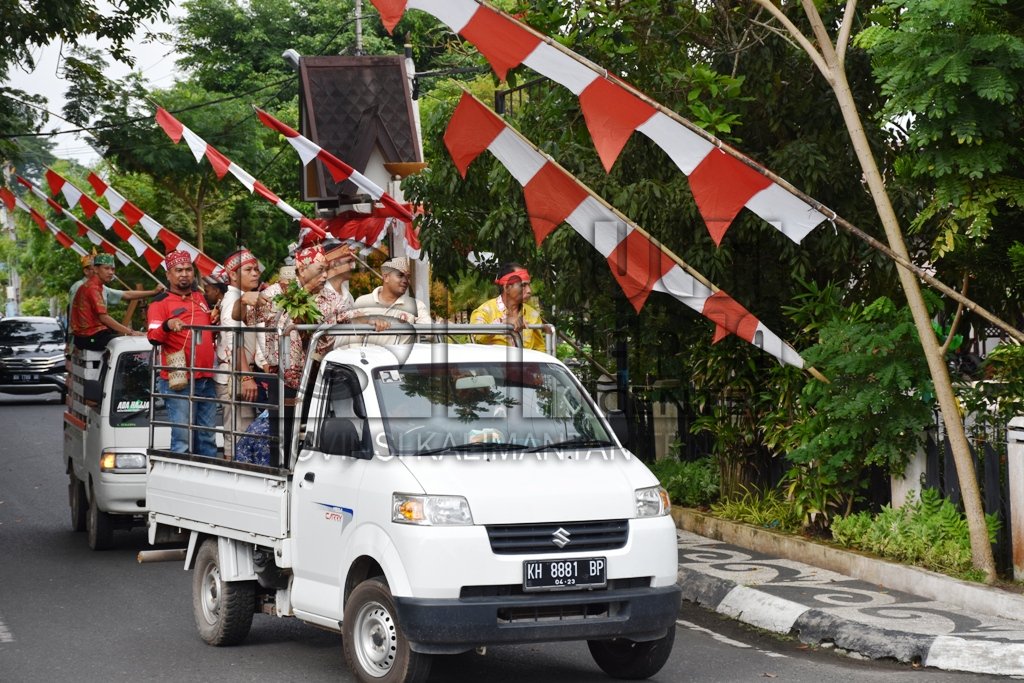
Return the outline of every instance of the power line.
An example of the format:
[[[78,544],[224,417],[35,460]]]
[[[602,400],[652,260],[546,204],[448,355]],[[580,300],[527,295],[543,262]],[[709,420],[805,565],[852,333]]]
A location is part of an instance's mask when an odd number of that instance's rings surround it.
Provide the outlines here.
[[[128,123],[144,121],[151,119],[152,115],[140,117],[135,117],[113,124],[107,124],[57,131],[35,133],[5,134],[0,135],[0,139],[8,139],[26,137],[49,137],[66,134],[97,131],[120,127]],[[276,87],[293,80],[294,75],[245,92],[191,105],[177,109],[170,113],[175,114],[246,97],[261,91]],[[3,92],[4,97],[38,110],[68,123],[73,123],[62,116],[37,105],[15,98]]]

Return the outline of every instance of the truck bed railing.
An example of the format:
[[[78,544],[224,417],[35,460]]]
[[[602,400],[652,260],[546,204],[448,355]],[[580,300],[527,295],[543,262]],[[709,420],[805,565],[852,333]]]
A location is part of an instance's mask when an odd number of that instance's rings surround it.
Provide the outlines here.
[[[507,324],[400,324],[395,320],[391,328],[379,331],[370,324],[299,325],[276,329],[224,326],[185,326],[185,329],[235,335],[233,368],[238,366],[238,354],[247,335],[257,335],[277,332],[279,364],[275,372],[268,373],[258,369],[232,369],[202,368],[202,372],[220,377],[227,376],[228,386],[236,386],[242,376],[252,376],[259,385],[268,387],[268,400],[247,402],[235,398],[235,392],[229,392],[228,399],[210,398],[196,395],[194,377],[190,371],[186,397],[188,401],[188,443],[193,445],[195,433],[203,431],[232,437],[236,448],[240,439],[249,438],[269,444],[270,455],[269,472],[288,466],[290,453],[300,444],[310,398],[309,394],[319,363],[306,362],[295,395],[285,389],[284,369],[288,366],[290,341],[289,333],[293,330],[310,336],[305,349],[316,349],[324,336],[362,339],[362,345],[370,345],[373,337],[410,337],[418,343],[460,343],[473,340],[474,335],[503,336],[511,338],[511,346],[522,348],[522,335]],[[272,429],[269,434],[255,434],[229,426],[202,427],[194,424],[196,406],[202,403],[214,403],[231,407],[235,416],[241,406],[252,407],[258,416],[267,410]],[[159,392],[156,380],[162,370],[170,371],[180,369],[160,364],[159,347],[155,347],[152,359],[149,448],[151,453],[162,455],[176,455],[168,450],[154,448],[154,428],[179,426],[172,422],[155,419],[156,400],[177,399],[181,395]],[[558,338],[553,324],[539,324],[526,327],[541,330],[545,336],[545,351],[553,356]],[[190,336],[190,357],[194,357],[197,334]],[[262,465],[254,465],[257,471],[267,471]],[[189,457],[200,458],[204,457],[188,452]]]

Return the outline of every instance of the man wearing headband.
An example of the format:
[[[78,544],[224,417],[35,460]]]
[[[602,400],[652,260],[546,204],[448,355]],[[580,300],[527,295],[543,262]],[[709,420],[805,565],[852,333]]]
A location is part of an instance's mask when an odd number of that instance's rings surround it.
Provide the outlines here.
[[[350,322],[350,311],[344,301],[333,289],[326,287],[328,263],[323,247],[319,244],[299,250],[295,255],[295,282],[289,286],[303,286],[314,298],[315,303],[322,316],[319,325],[331,325]],[[312,353],[314,362],[318,362],[332,347],[335,340],[330,336],[323,336],[315,349],[310,350],[308,340],[296,330],[289,330],[287,344],[287,365],[283,367],[285,412],[283,442],[289,444],[291,436],[292,418],[304,368],[306,364],[307,354]],[[266,323],[288,329],[293,323],[286,313],[275,308]],[[275,436],[279,433],[275,411],[271,411],[270,433]],[[272,392],[269,400],[272,404],[278,401],[277,393]],[[311,383],[316,377],[316,368],[310,374]],[[307,402],[310,398],[308,388],[304,395]],[[271,387],[276,391],[276,384]]]
[[[117,290],[104,285],[103,290],[105,302],[108,309],[124,301],[138,300],[155,296],[165,290],[162,284],[151,290]],[[95,249],[92,253],[81,257],[81,265],[84,277],[73,283],[69,290],[68,303],[68,320],[70,320],[70,310],[78,290],[93,276],[94,272],[93,260],[96,255]]]
[[[538,325],[542,323],[539,313],[526,302],[532,294],[530,275],[524,267],[516,263],[510,263],[503,266],[495,280],[499,293],[497,297],[486,302],[472,312],[470,320],[470,324],[509,324],[522,335],[524,348],[545,351],[545,345],[542,331],[535,329],[526,329],[526,325]],[[483,344],[510,345],[509,337],[502,335],[475,335],[475,341]]]
[[[258,385],[251,373],[257,343],[255,333],[246,333],[245,307],[254,305],[258,302],[259,264],[254,255],[246,248],[241,248],[229,255],[224,261],[223,265],[228,278],[228,288],[220,303],[220,325],[241,331],[222,330],[219,334],[216,352],[217,369],[226,372],[235,370],[235,381],[229,383],[229,375],[219,373],[214,375],[218,397],[223,401],[224,437],[224,455],[227,460],[233,460],[234,432],[244,432],[255,417],[255,409],[249,404],[258,397]]]
[[[325,287],[329,288],[339,295],[347,308],[353,308],[354,301],[349,289],[348,284],[353,274],[356,261],[351,248],[348,244],[343,244],[336,240],[326,240],[323,245],[327,262],[327,280]]]
[[[104,253],[93,257],[93,273],[77,291],[71,304],[70,325],[75,348],[88,350],[103,351],[110,339],[119,335],[141,336],[143,332],[137,332],[113,319],[108,312],[104,289],[107,284],[113,280],[115,273],[114,256]]]
[[[209,428],[216,427],[217,395],[212,373],[208,371],[213,365],[215,358],[212,330],[186,329],[192,326],[207,326],[211,325],[209,310],[205,296],[194,288],[194,271],[190,254],[184,251],[171,251],[165,258],[169,287],[168,291],[158,296],[148,309],[147,336],[152,343],[160,347],[160,365],[168,365],[167,355],[184,349],[185,366],[192,369],[190,386],[176,390],[169,388],[167,370],[161,370],[157,390],[163,394],[174,394],[181,398],[164,398],[169,420],[172,424],[170,451],[178,453],[191,453],[216,458],[215,432],[202,429],[192,431],[191,451],[189,440],[189,412],[190,396],[209,400],[191,401],[194,426]]]
[[[396,319],[405,325],[414,324],[430,324],[432,320],[426,305],[407,295],[411,267],[408,258],[400,257],[388,260],[381,265],[382,285],[376,288],[370,293],[359,297],[355,302],[354,319],[365,318],[378,325],[378,330],[391,327],[391,319]],[[371,336],[368,341],[384,345],[410,344],[414,338],[410,335],[394,335],[389,337]]]

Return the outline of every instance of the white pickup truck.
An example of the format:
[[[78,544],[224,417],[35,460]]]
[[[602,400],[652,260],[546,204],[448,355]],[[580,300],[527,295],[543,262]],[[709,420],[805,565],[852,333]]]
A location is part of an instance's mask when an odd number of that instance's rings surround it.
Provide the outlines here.
[[[346,661],[360,681],[419,681],[427,678],[432,655],[459,653],[490,645],[585,640],[598,666],[616,678],[646,678],[661,669],[671,652],[680,597],[677,576],[677,542],[666,493],[648,469],[621,445],[592,401],[566,367],[549,354],[498,346],[436,343],[404,347],[367,346],[332,350],[317,366],[313,389],[296,417],[291,447],[282,467],[259,466],[152,449],[146,491],[151,542],[183,530],[189,537],[184,566],[193,569],[193,610],[200,636],[212,645],[236,644],[246,638],[255,612],[298,619],[342,633]]]
[[[146,451],[150,443],[150,360],[153,347],[146,338],[125,336],[113,339],[104,352],[78,350],[73,353],[68,381],[67,409],[63,417],[63,463],[69,478],[69,500],[72,528],[76,531],[87,531],[88,547],[100,551],[112,546],[114,529],[128,529],[146,524],[145,485],[147,469]],[[155,444],[169,444],[169,429],[164,427],[154,430]],[[167,420],[160,401],[154,408],[157,419]]]

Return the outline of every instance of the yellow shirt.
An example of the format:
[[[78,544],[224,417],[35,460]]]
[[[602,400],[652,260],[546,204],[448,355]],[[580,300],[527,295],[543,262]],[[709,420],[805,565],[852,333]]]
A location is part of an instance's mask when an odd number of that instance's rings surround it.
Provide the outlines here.
[[[470,324],[492,324],[505,323],[506,308],[500,296],[486,302],[472,312],[470,319]],[[546,351],[543,332],[536,329],[525,329],[521,332],[525,348],[541,351]],[[502,335],[475,335],[476,343],[510,346],[509,337]],[[538,312],[527,304],[523,304],[522,309],[523,319],[526,325],[543,324]]]

